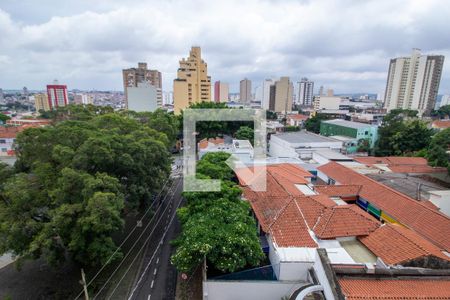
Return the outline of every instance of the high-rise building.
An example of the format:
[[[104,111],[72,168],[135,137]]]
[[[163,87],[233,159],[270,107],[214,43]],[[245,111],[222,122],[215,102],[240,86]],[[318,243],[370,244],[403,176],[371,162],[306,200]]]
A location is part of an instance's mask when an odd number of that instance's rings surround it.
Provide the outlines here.
[[[269,110],[270,98],[270,89],[273,84],[274,84],[274,80],[270,79],[265,79],[262,85],[261,100],[261,107],[264,109]]]
[[[58,107],[62,107],[68,105],[68,101],[67,86],[65,85],[60,85],[56,79],[53,84],[49,85],[47,85],[47,93],[49,108],[50,110]]]
[[[122,70],[123,75],[123,79],[125,99],[125,105],[128,110],[128,87],[137,87],[141,83],[147,83],[153,86],[157,89],[162,89],[162,78],[161,73],[157,70],[148,70],[147,63],[139,62],[137,68],[131,68]],[[158,101],[162,102],[162,95],[163,94],[159,93],[160,99],[159,97]]]
[[[138,112],[152,112],[161,107],[162,107],[162,100],[161,89],[157,88],[146,81],[142,83],[138,83],[138,87],[128,87],[128,109]]]
[[[420,49],[413,49],[411,57],[402,57],[391,59],[388,74],[384,100],[384,106],[389,111],[396,108],[418,110],[419,115],[428,115],[434,107],[439,87],[444,60],[444,56],[440,55],[422,55]]]
[[[41,111],[39,110],[47,111],[51,110],[48,99],[48,97],[46,94],[42,93],[38,94],[34,94],[35,107],[36,111]]]
[[[283,113],[292,111],[293,99],[293,84],[288,77],[281,77],[280,80],[276,81],[270,88],[269,110],[277,112],[281,112]]]
[[[439,107],[446,106],[446,105],[450,105],[450,95],[443,95],[439,104]]]
[[[88,104],[93,104],[93,97],[91,95],[85,94],[75,94],[74,97],[74,103],[77,104],[87,105]]]
[[[22,94],[25,99],[28,100],[28,97],[29,95],[27,87],[23,87],[23,91]]]
[[[325,96],[329,97],[333,97],[334,95],[334,90],[332,89],[327,89],[327,95]]]
[[[3,101],[4,99],[4,94],[2,89],[0,87],[0,101]]]
[[[195,103],[202,102],[207,102],[211,101],[211,79],[207,73],[207,65],[205,61],[201,59],[201,47],[192,47],[188,59],[183,58],[179,63],[180,65],[177,72],[177,77],[174,81],[173,89],[174,93],[173,97],[174,99],[174,110],[175,114],[179,114],[184,109]]]
[[[319,91],[319,96],[324,96],[324,87],[322,86],[320,86]]]
[[[228,102],[229,92],[229,87],[228,83],[224,83],[220,81],[216,81],[214,85],[214,101],[217,103],[224,102]]]
[[[252,85],[251,80],[250,80],[246,78],[240,81],[240,102],[243,103],[249,104],[250,103],[252,99],[251,98]]]
[[[313,102],[314,82],[310,81],[306,78],[302,78],[300,82],[299,83],[298,103],[298,104],[306,106],[312,106]]]

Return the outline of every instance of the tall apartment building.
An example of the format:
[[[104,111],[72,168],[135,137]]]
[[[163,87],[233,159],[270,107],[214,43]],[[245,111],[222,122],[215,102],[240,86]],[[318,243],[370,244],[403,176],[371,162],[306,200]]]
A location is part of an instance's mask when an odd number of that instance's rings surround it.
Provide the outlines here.
[[[446,105],[450,105],[450,95],[443,95],[439,104],[439,107],[446,106]]]
[[[269,107],[270,101],[270,89],[273,84],[274,84],[274,80],[270,79],[265,79],[262,85],[261,98],[261,107],[264,109],[268,110],[271,108]]]
[[[162,78],[161,73],[157,70],[148,70],[147,63],[139,62],[137,68],[131,68],[122,70],[123,75],[123,79],[125,99],[125,105],[128,110],[128,87],[138,87],[138,84],[143,84],[148,83],[155,87],[159,92],[158,94],[160,98],[157,100],[162,103],[162,95],[161,91],[162,87]]]
[[[68,99],[67,86],[65,85],[60,85],[56,79],[53,84],[49,85],[47,85],[47,93],[49,108],[50,110],[54,108],[61,107],[68,105]]]
[[[228,102],[229,92],[229,87],[228,83],[224,83],[220,81],[216,81],[214,85],[214,100],[216,103],[227,102]]]
[[[280,80],[276,81],[270,88],[269,110],[277,112],[291,112],[293,104],[293,84],[288,77],[281,77]]]
[[[76,104],[80,104],[84,105],[93,104],[93,97],[91,95],[87,94],[78,94],[74,95],[74,103]]]
[[[300,82],[299,81],[298,96],[298,104],[306,106],[312,106],[313,104],[314,81],[310,81],[306,78],[302,78]]]
[[[37,112],[41,110],[46,111],[52,110],[50,108],[50,107],[47,95],[43,93],[39,94],[34,94],[35,108]]]
[[[3,101],[4,99],[4,94],[2,89],[0,87],[0,101]]]
[[[249,104],[250,103],[252,99],[251,98],[252,85],[251,80],[250,80],[246,78],[240,81],[240,102]]]
[[[201,59],[201,47],[192,47],[188,59],[183,58],[179,63],[180,65],[177,72],[177,77],[174,81],[173,89],[174,93],[173,97],[174,99],[174,110],[175,114],[179,114],[184,109],[190,106],[191,104],[201,102],[207,102],[211,101],[211,79],[207,73],[207,65],[205,61]]]
[[[411,57],[402,57],[391,59],[389,69],[385,93],[385,99],[384,106],[389,111],[397,108],[418,110],[419,115],[427,115],[434,108],[439,87],[444,60],[444,56],[440,55],[422,55],[420,49],[413,49]]]

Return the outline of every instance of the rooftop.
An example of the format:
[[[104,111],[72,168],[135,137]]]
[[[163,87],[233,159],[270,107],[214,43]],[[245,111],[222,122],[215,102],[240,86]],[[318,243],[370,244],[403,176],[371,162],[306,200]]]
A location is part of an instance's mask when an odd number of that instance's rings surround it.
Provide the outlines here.
[[[443,254],[438,247],[427,241],[411,230],[400,225],[390,224],[385,224],[367,236],[359,238],[361,242],[376,255],[382,259],[385,264],[392,265],[399,264],[403,265],[412,260],[432,256],[448,261],[450,261],[450,258]]]
[[[275,137],[279,138],[290,143],[319,143],[324,142],[322,143],[336,142],[336,140],[323,136],[303,130],[302,131],[285,133],[273,135],[272,138]]]
[[[415,200],[346,167],[334,162],[329,162],[328,164],[318,167],[318,170],[324,173],[329,177],[342,184],[348,184],[361,185],[360,197],[368,201],[373,205],[385,212],[402,224],[412,229],[422,236],[435,244],[436,246],[449,252],[450,250],[450,219],[443,214],[426,206]]]
[[[372,299],[387,300],[399,299],[412,300],[418,299],[425,300],[449,299],[450,291],[450,279],[406,278],[363,278],[341,277],[338,281],[346,300]]]
[[[378,127],[373,125],[363,123],[355,122],[339,119],[335,119],[333,120],[329,120],[321,121],[324,123],[337,125],[351,128],[358,129],[363,129],[369,127]]]
[[[317,237],[321,239],[333,239],[339,237],[366,236],[380,226],[380,223],[367,213],[355,205],[346,205],[342,206],[336,206],[326,209],[314,227],[314,231]]]
[[[437,120],[433,122],[432,125],[433,128],[439,128],[441,129],[450,128],[450,120]]]
[[[333,196],[338,197],[352,196],[356,196],[359,195],[359,191],[360,191],[362,186],[360,185],[316,185],[315,187],[314,185],[314,190],[321,194],[324,194],[333,197]]]

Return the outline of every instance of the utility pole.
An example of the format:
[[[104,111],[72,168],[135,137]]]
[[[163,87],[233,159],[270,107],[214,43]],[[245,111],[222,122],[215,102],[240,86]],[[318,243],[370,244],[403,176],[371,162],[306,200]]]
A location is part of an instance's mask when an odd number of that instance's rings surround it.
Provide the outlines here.
[[[83,285],[84,292],[85,298],[85,300],[89,300],[89,296],[86,283],[84,270],[85,269],[81,268],[81,275],[82,279],[80,283]]]

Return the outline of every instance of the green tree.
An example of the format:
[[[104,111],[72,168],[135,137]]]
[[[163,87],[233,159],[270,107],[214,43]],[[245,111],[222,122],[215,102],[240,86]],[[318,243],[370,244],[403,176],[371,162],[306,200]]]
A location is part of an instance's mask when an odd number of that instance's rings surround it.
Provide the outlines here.
[[[319,134],[320,132],[320,127],[321,121],[326,120],[329,118],[327,116],[323,114],[317,113],[316,115],[306,120],[305,125],[306,130]]]
[[[263,257],[263,255],[255,229],[256,227],[255,221],[249,215],[249,207],[248,203],[241,201],[237,202],[233,202],[228,199],[215,199],[213,204],[206,210],[192,215],[183,225],[183,230],[180,236],[174,243],[177,249],[171,260],[180,272],[189,272],[205,259],[215,268],[223,272],[233,272],[248,266],[257,266]]]
[[[402,138],[402,134],[407,130],[407,121],[414,120],[417,116],[417,111],[413,110],[394,109],[384,117],[382,125],[378,129],[378,139],[375,146],[375,156],[403,155],[403,151],[410,152],[420,150],[413,145],[408,145],[408,141]],[[420,129],[424,129],[422,125],[416,124]],[[414,133],[409,132],[410,136],[414,136]],[[422,130],[421,130],[422,133],[429,134]]]
[[[432,112],[432,116],[436,116],[440,118],[441,119],[445,118],[449,118],[450,116],[450,105],[446,105],[439,108],[439,109]]]
[[[0,113],[0,120],[2,123],[6,123],[6,121],[11,119],[12,118],[4,114]]]
[[[182,224],[182,234],[173,242],[177,249],[171,260],[180,272],[190,272],[205,259],[213,267],[223,272],[233,272],[248,266],[257,266],[264,256],[260,247],[254,219],[249,214],[250,208],[247,202],[240,200],[241,190],[234,182],[230,181],[234,175],[225,162],[231,155],[221,152],[206,154],[198,164],[197,171],[198,177],[203,179],[212,178],[221,179],[221,190],[216,192],[187,192],[183,194],[187,201],[187,205],[177,210],[177,214]]]
[[[446,129],[441,131],[434,135],[430,143],[430,146],[427,152],[426,157],[428,159],[428,163],[432,166],[439,167],[450,167],[450,161],[449,163],[450,158],[447,152],[450,145],[450,128]]]
[[[124,208],[131,209],[147,207],[151,202],[152,196],[158,192],[169,174],[171,159],[168,152],[169,140],[164,132],[158,131],[132,114],[110,113],[105,110],[89,106],[80,106],[56,111],[54,125],[41,128],[29,128],[20,133],[16,140],[17,161],[14,169],[0,163],[0,254],[8,251],[17,255],[21,259],[46,257],[48,261],[55,264],[64,260],[67,255],[81,264],[95,266],[105,263],[117,248],[111,238],[112,233],[122,229]]]
[[[426,123],[420,120],[416,119],[415,120],[405,121],[404,124],[403,130],[395,132],[390,138],[390,142],[392,149],[392,153],[395,155],[400,155],[411,154],[416,151],[423,149],[429,146],[433,132],[431,129],[427,128]]]
[[[235,133],[235,137],[236,139],[245,140],[249,140],[252,145],[254,144],[254,130],[251,128],[247,126],[241,126],[237,132]]]

